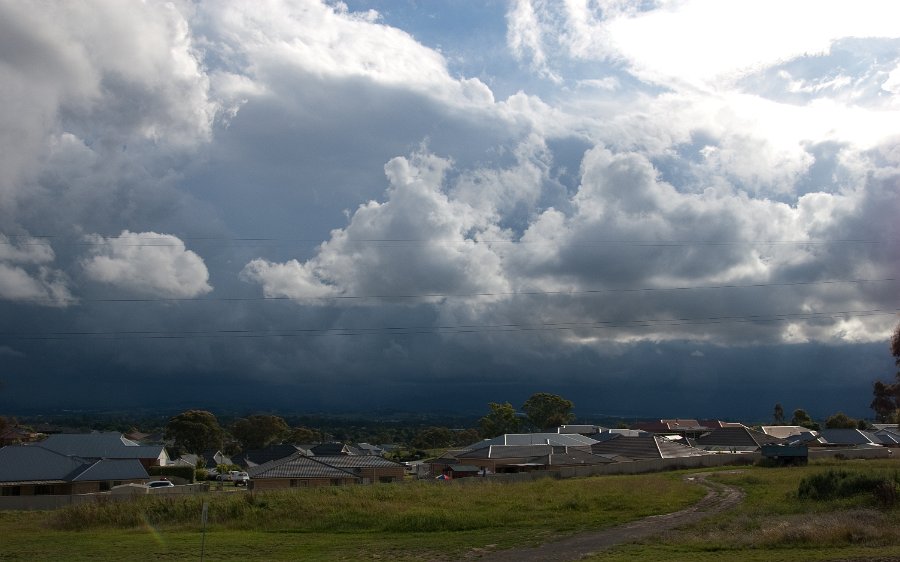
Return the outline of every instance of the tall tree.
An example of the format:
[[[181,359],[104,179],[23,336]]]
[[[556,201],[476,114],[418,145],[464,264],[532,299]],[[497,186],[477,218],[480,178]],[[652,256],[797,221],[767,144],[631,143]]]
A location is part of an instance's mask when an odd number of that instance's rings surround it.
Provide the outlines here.
[[[253,449],[261,449],[274,442],[279,441],[288,435],[290,429],[285,420],[280,417],[272,415],[252,415],[245,418],[240,418],[231,425],[231,434],[240,441],[244,450]]]
[[[296,427],[291,429],[287,438],[291,443],[298,444],[310,444],[320,442],[323,440],[321,432],[305,427]]]
[[[885,424],[894,413],[897,407],[895,400],[895,385],[887,384],[881,381],[875,381],[873,384],[873,399],[869,407],[875,412],[877,421]]]
[[[201,453],[208,449],[220,449],[223,443],[224,431],[220,426],[215,416],[210,412],[203,410],[189,410],[177,415],[170,419],[165,428],[165,438],[174,440],[176,449],[186,451],[190,453]]]
[[[483,437],[489,438],[509,433],[517,433],[521,428],[521,420],[517,417],[515,409],[509,402],[501,404],[492,402],[488,404],[490,412],[479,420],[480,432]]]
[[[534,429],[539,430],[565,425],[574,419],[574,414],[572,413],[573,403],[557,395],[543,392],[533,394],[521,407],[527,416],[529,423]]]
[[[853,429],[857,428],[858,424],[857,420],[851,418],[842,412],[838,412],[827,419],[825,424],[826,428],[833,429],[841,429],[839,428]]]
[[[436,427],[432,426],[421,429],[411,442],[412,446],[418,449],[434,449],[451,446],[454,440],[454,433],[449,429],[445,427]]]
[[[793,414],[791,425],[801,426],[810,429],[819,430],[819,424],[815,423],[806,411],[802,409],[796,409]]]
[[[776,403],[774,409],[773,419],[774,425],[784,425],[785,420],[784,415],[784,411],[782,406],[780,403]]]
[[[892,335],[891,342],[891,351],[892,355],[895,359],[895,365],[900,368],[900,324],[898,324],[894,331]],[[899,368],[896,377],[900,379],[900,370]]]

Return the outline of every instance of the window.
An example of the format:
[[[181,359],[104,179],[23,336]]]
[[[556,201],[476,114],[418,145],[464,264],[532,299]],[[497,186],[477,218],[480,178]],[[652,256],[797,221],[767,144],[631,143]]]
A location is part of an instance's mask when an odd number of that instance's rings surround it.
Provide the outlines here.
[[[34,495],[51,495],[53,492],[53,485],[34,485]]]
[[[21,494],[21,490],[20,486],[8,486],[0,488],[1,492],[0,491],[0,495],[5,496],[18,496]]]
[[[103,481],[99,482],[99,491],[109,491],[111,487],[109,481]]]

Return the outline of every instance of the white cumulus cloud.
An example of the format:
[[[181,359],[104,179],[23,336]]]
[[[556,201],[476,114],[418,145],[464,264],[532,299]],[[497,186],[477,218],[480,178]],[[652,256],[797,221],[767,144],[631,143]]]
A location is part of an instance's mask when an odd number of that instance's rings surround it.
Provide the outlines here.
[[[91,255],[83,260],[82,266],[86,275],[92,280],[111,285],[130,293],[166,298],[188,298],[206,294],[213,289],[208,283],[209,273],[202,259],[194,252],[186,249],[184,243],[175,236],[150,232],[134,233],[124,230],[118,237],[105,237],[95,234],[87,237],[87,241],[92,244]]]

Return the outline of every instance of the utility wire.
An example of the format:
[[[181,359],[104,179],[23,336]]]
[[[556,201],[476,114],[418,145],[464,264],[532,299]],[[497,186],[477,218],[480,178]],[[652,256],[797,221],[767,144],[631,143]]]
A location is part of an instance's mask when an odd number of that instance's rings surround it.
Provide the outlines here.
[[[234,329],[189,331],[125,330],[77,331],[28,333],[0,333],[0,337],[13,340],[52,340],[101,339],[119,340],[126,339],[198,339],[221,338],[270,338],[383,335],[431,335],[550,331],[564,331],[610,329],[665,328],[683,326],[696,326],[733,323],[762,323],[894,315],[900,308],[892,309],[880,309],[736,316],[719,316],[692,318],[658,318],[616,321],[612,320],[492,324],[470,324],[425,326],[306,328],[271,330]]]
[[[165,297],[79,298],[73,299],[78,302],[99,303],[144,303],[167,302],[246,302],[269,301],[332,301],[355,300],[398,300],[444,298],[466,298],[520,296],[570,296],[618,293],[644,293],[674,291],[715,290],[759,288],[775,288],[805,286],[823,286],[834,285],[897,282],[896,278],[877,279],[831,280],[771,283],[731,284],[664,287],[612,288],[573,290],[533,290],[497,292],[450,293],[394,294],[350,295],[335,295],[310,297],[268,296],[250,297]],[[0,301],[35,303],[58,302],[51,298],[40,298],[18,299],[7,297],[0,297]]]
[[[241,243],[277,243],[281,245],[296,243],[320,244],[323,240],[318,238],[251,237],[179,236],[171,235],[152,237],[144,237],[141,242],[123,242],[113,237],[97,242],[86,240],[57,242],[70,237],[50,234],[40,235],[8,234],[0,233],[6,240],[0,239],[0,245],[27,246],[52,246],[52,241],[61,245],[94,247],[114,245],[128,247],[182,247],[184,242],[219,242],[224,244]],[[834,244],[882,244],[888,241],[875,239],[778,240],[719,241],[689,240],[659,240],[655,241],[635,240],[604,240],[600,239],[568,244],[568,246],[585,247],[613,247],[617,246],[636,247],[682,247],[693,246],[708,247],[757,246],[816,246]],[[341,238],[341,242],[357,244],[396,244],[402,247],[412,245],[441,244],[441,240],[409,238]],[[545,244],[549,241],[535,241],[500,239],[476,239],[479,243],[520,245]],[[167,242],[173,237],[178,238],[182,243]],[[22,239],[26,241],[15,242],[11,239]]]

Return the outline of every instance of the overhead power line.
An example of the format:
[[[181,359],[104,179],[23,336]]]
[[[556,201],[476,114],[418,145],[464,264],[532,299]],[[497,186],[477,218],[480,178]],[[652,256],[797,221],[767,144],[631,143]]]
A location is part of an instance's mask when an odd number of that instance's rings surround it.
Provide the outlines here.
[[[763,315],[721,316],[690,318],[663,318],[628,320],[569,321],[561,322],[438,325],[434,326],[397,326],[272,329],[257,330],[251,329],[231,329],[186,331],[124,330],[72,331],[30,333],[0,333],[0,337],[10,340],[50,340],[105,339],[115,340],[136,339],[162,339],[263,338],[387,335],[438,335],[549,331],[563,331],[613,329],[644,329],[736,323],[764,323],[895,315],[900,308]]]
[[[737,289],[794,287],[897,282],[896,278],[877,279],[830,280],[769,283],[700,285],[692,286],[585,289],[581,290],[535,290],[459,293],[384,294],[358,295],[339,295],[308,297],[273,296],[243,297],[142,297],[100,298],[77,298],[76,302],[99,303],[144,303],[167,302],[216,302],[299,301],[390,300],[448,298],[465,298],[531,296],[571,296],[619,293],[650,293],[654,292]],[[57,302],[50,298],[39,298],[19,299],[0,297],[0,301],[6,301],[30,303],[40,303]]]
[[[69,236],[46,234],[39,235],[11,234],[0,233],[7,240],[0,240],[0,245],[25,246],[49,246],[56,245],[93,247],[114,245],[129,247],[179,247],[184,242],[215,242],[223,244],[262,243],[280,245],[299,244],[319,244],[323,242],[323,238],[257,237],[180,236],[174,235],[161,235],[157,237],[142,237],[140,242],[123,242],[114,235],[103,237],[103,241],[93,241],[85,239],[74,240]],[[887,240],[863,239],[774,240],[645,240],[605,239],[587,240],[576,242],[567,241],[566,246],[583,247],[691,247],[776,246],[817,246],[837,244],[884,244]],[[441,244],[441,240],[422,238],[340,238],[341,243],[364,244],[391,244],[403,247],[412,245]],[[502,239],[477,239],[479,243],[492,244],[529,245],[553,243],[546,240],[535,241]],[[180,243],[170,243],[171,237],[179,238]]]

